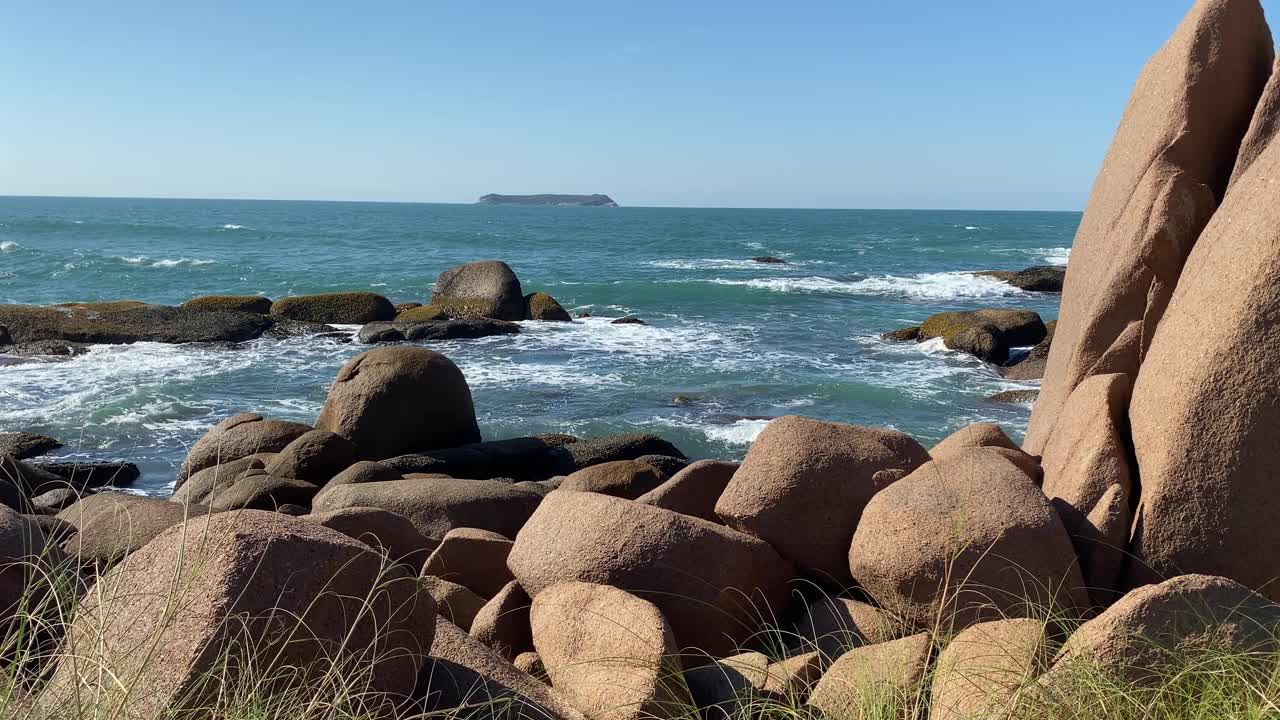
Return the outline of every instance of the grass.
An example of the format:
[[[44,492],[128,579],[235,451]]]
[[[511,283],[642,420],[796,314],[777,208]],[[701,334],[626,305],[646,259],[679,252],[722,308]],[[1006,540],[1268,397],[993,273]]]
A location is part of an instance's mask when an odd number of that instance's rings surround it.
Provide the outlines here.
[[[152,711],[141,699],[150,679],[175,673],[165,629],[173,626],[205,587],[201,582],[207,569],[199,563],[180,562],[143,603],[114,571],[97,578],[86,576],[78,561],[50,548],[40,557],[27,557],[4,568],[3,573],[22,573],[28,584],[0,641],[0,720],[426,720],[430,718],[479,718],[537,717],[528,708],[475,692],[460,708],[424,710],[378,692],[376,669],[405,658],[392,656],[400,645],[378,641],[389,630],[374,621],[386,615],[387,583],[405,581],[393,562],[385,560],[365,597],[354,597],[323,581],[315,598],[251,615],[229,615],[205,664],[207,672],[183,690],[193,699],[183,711]],[[755,692],[748,671],[734,676],[739,696],[711,716],[725,720],[902,720],[987,720],[1245,720],[1280,719],[1280,640],[1264,652],[1230,651],[1214,647],[1180,648],[1168,653],[1138,681],[1100,667],[1079,662],[1050,689],[1030,673],[997,676],[996,705],[975,716],[945,712],[935,696],[939,664],[903,683],[873,683],[856,688],[857,702],[831,716],[806,704],[808,693],[801,683],[780,694]],[[775,618],[767,608],[757,609],[771,621],[742,648],[780,661],[802,649],[793,622]],[[662,717],[681,720],[707,717],[693,704],[684,677],[677,673],[661,682],[679,689],[662,708]],[[337,602],[350,626],[364,629],[336,634],[308,627],[316,605]],[[1041,615],[1046,659],[1084,618]],[[118,660],[122,624],[138,622],[137,607],[150,607],[154,625],[143,628],[143,642],[132,646],[127,663]],[[53,681],[63,694],[57,703],[35,702],[56,674],[75,667],[76,682]],[[938,617],[932,637],[934,659],[954,634],[947,618]],[[1004,671],[1009,659],[996,648],[991,656],[991,675]],[[186,538],[194,558],[209,538]],[[818,593],[816,586],[798,594],[811,602]],[[899,626],[893,634],[903,636],[910,630]]]

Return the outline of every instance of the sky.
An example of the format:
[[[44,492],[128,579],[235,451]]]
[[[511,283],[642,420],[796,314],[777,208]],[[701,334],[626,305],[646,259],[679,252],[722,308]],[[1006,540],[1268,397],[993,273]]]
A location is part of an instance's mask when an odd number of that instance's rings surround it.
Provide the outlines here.
[[[607,193],[623,205],[876,208],[1081,209],[1139,69],[1176,26],[1191,0],[926,0],[807,2],[688,0],[627,3],[491,0],[477,3],[428,0],[194,2],[0,0],[0,195],[183,197],[469,202],[486,193]],[[1270,19],[1280,17],[1280,0],[1265,1]]]

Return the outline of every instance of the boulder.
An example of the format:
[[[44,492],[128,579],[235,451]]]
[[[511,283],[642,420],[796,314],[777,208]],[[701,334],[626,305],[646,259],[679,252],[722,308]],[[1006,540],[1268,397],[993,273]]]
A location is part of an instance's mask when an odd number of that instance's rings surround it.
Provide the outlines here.
[[[54,462],[35,460],[28,464],[39,470],[62,478],[66,486],[79,490],[109,486],[122,487],[130,485],[140,477],[140,470],[135,463],[124,461],[58,461]]]
[[[929,720],[962,720],[1005,716],[1017,703],[1018,693],[1048,667],[1048,643],[1044,621],[1026,618],[992,621],[974,625],[957,634],[939,654],[932,675]]]
[[[1047,331],[1039,315],[1033,311],[1008,309],[981,309],[970,311],[958,311],[938,313],[927,318],[917,333],[917,339],[924,340],[942,338],[946,347],[974,355],[985,361],[1001,364],[1007,360],[1009,347],[1036,345],[1046,337]]]
[[[880,336],[882,340],[890,342],[917,342],[921,340],[920,335],[921,326],[916,325],[902,328],[884,333]]]
[[[646,433],[624,433],[580,440],[560,446],[573,465],[571,471],[610,461],[636,459],[646,455],[658,455],[671,457],[684,458],[685,454],[669,442],[657,435]]]
[[[436,541],[424,537],[409,520],[397,514],[377,508],[361,507],[352,507],[328,512],[314,513],[304,516],[306,520],[317,523],[360,541],[374,549],[379,550],[393,561],[402,563],[415,569],[421,568],[436,545]]]
[[[346,484],[389,481],[403,479],[403,475],[397,471],[380,462],[374,461],[357,461],[325,483],[325,487]]]
[[[792,705],[800,705],[806,702],[813,687],[820,679],[824,669],[831,663],[823,659],[820,652],[815,651],[792,656],[769,665],[763,689],[768,693]]]
[[[505,564],[514,542],[502,535],[491,531],[470,527],[459,527],[445,533],[438,546],[423,566],[423,575],[435,575],[463,585],[485,598],[491,598],[515,578]]]
[[[930,459],[927,453],[918,443],[901,432],[788,416],[770,422],[753,443],[741,465],[716,504],[715,511],[730,527],[763,539],[785,557],[813,575],[841,586],[849,585],[847,551],[865,505],[878,492]]]
[[[446,270],[438,277],[431,296],[431,304],[441,308],[456,316],[477,316],[510,321],[525,320],[525,302],[519,279],[506,263],[494,260],[469,263]]]
[[[405,312],[405,311],[425,306],[422,302],[410,301],[408,302],[396,303],[394,306],[397,314]]]
[[[375,507],[399,514],[410,520],[421,534],[429,538],[441,538],[452,529],[465,527],[489,530],[507,537],[514,537],[537,507],[542,498],[537,494],[500,481],[441,478],[437,479],[413,479],[327,486],[312,502],[313,511],[323,512],[353,507]]]
[[[351,441],[337,434],[323,430],[312,430],[300,436],[280,451],[265,467],[268,474],[278,477],[295,479],[322,486],[355,462],[357,458],[357,449]]]
[[[1057,513],[1026,473],[995,449],[974,448],[929,463],[878,493],[866,507],[848,553],[851,576],[883,607],[922,629],[940,623],[955,630],[997,617],[1020,617],[1038,608],[1076,610],[1088,607],[1089,602],[1071,542]]]
[[[75,526],[78,532],[63,544],[63,549],[83,565],[103,567],[111,565],[148,543],[166,529],[192,518],[197,518],[211,513],[208,507],[197,505],[187,505],[141,496],[115,492],[102,492],[83,498],[58,513],[56,517]]]
[[[715,511],[716,503],[739,467],[739,463],[713,460],[700,460],[689,465],[652,490],[635,499],[639,502],[714,522],[721,522]]]
[[[180,307],[184,309],[206,311],[228,311],[254,313],[262,315],[271,314],[273,302],[265,297],[253,295],[211,295],[209,296],[200,296],[184,302]]]
[[[825,668],[832,662],[854,648],[891,641],[902,635],[903,625],[884,611],[861,601],[826,596],[808,606],[800,620],[794,636],[790,638],[794,654],[817,651],[820,655],[821,668]]]
[[[465,632],[469,631],[476,615],[485,604],[485,600],[464,586],[434,576],[423,574],[421,582],[434,599],[438,613]]]
[[[259,337],[273,325],[273,321],[260,315],[240,312],[212,312],[137,303],[80,303],[53,306],[0,305],[0,325],[7,327],[13,343],[24,344],[51,341],[97,344],[125,344],[139,342],[177,343],[208,342],[241,342]]]
[[[1280,168],[1280,143],[1272,142],[1260,153],[1234,185],[1192,249],[1136,379],[1128,414],[1141,488],[1130,548],[1136,559],[1128,563],[1125,587],[1133,587],[1183,573],[1203,573],[1231,578],[1274,599],[1280,599],[1280,555],[1258,552],[1280,542],[1274,478],[1275,430],[1280,424],[1280,391],[1270,379],[1280,365],[1280,330],[1271,319],[1280,307],[1280,268],[1271,261],[1280,245],[1273,179]]]
[[[214,496],[228,488],[247,472],[253,470],[265,472],[266,465],[277,454],[273,453],[257,453],[245,457],[210,466],[193,473],[184,481],[179,483],[169,499],[173,502],[191,504],[205,504]]]
[[[499,654],[473,638],[441,616],[437,621],[429,659],[420,671],[413,709],[427,715],[454,718],[461,720],[492,720],[499,708],[503,720],[586,720],[583,716],[555,691],[517,668]]]
[[[1060,498],[1053,498],[1052,502],[1072,540],[1087,588],[1095,606],[1106,607],[1116,599],[1122,580],[1131,523],[1131,513],[1128,494],[1117,484],[1108,489],[1089,512],[1085,513]]]
[[[927,633],[920,633],[901,639],[854,649],[837,659],[826,671],[813,689],[807,704],[829,717],[858,717],[860,708],[866,707],[883,708],[887,717],[914,717],[917,703],[921,700],[920,687],[928,668],[932,643]]]
[[[1015,363],[1000,369],[1001,376],[1008,380],[1022,381],[1042,379],[1047,368],[1048,357],[1051,350],[1056,327],[1056,320],[1045,323],[1047,332],[1046,338],[1036,345],[1023,357]]]
[[[593,492],[629,499],[634,499],[656,488],[668,479],[667,475],[648,464],[637,460],[622,460],[598,464],[576,471],[565,478],[560,487],[566,490]]]
[[[1039,394],[1039,390],[1011,390],[996,393],[986,399],[989,402],[1003,404],[1025,405],[1029,410],[1038,398]]]
[[[697,648],[713,655],[726,655],[771,616],[770,611],[783,608],[794,571],[766,542],[712,523],[639,503],[596,493],[556,490],[548,495],[517,536],[507,564],[523,588],[536,600],[541,591],[559,582],[584,581],[610,585],[652,601],[669,620],[681,647]]]
[[[397,324],[411,325],[421,323],[434,323],[457,319],[442,307],[431,305],[415,305],[417,306],[399,311],[394,321]],[[382,326],[386,323],[377,323]]]
[[[470,635],[510,659],[516,659],[521,654],[533,650],[530,619],[531,599],[514,579],[502,587],[476,614],[471,624]]]
[[[53,583],[54,578],[45,573],[52,574],[61,561],[61,556],[51,544],[47,544],[45,535],[38,524],[6,507],[0,507],[0,640],[5,641],[7,654],[15,651],[8,633],[16,611],[35,612],[41,603],[40,586]]]
[[[305,667],[307,675],[336,671],[362,674],[375,707],[381,693],[404,700],[413,690],[417,670],[432,639],[435,607],[410,575],[384,571],[379,558],[361,543],[316,524],[274,513],[247,511],[197,518],[164,532],[114,569],[82,600],[55,672],[39,701],[46,711],[68,707],[87,688],[102,688],[103,676],[130,678],[130,691],[113,709],[123,717],[184,716],[197,708],[210,708],[224,689],[237,687],[236,669],[250,663],[261,677]],[[148,662],[164,672],[141,672]],[[300,690],[306,679],[288,675]]]
[[[1208,656],[1230,654],[1233,662],[1246,663],[1233,669],[1233,674],[1255,671],[1268,678],[1275,669],[1277,642],[1276,628],[1280,626],[1280,608],[1264,597],[1227,578],[1201,575],[1185,575],[1134,590],[1096,617],[1080,626],[1067,640],[1054,659],[1053,665],[1040,682],[1052,692],[1069,691],[1080,663],[1092,674],[1100,670],[1124,681],[1141,684],[1156,680],[1164,669],[1184,666],[1188,661],[1195,662],[1197,652]]]
[[[0,495],[0,501],[15,510],[26,511],[29,498],[54,489],[69,487],[69,483],[62,477],[39,468],[29,462],[15,459],[11,457],[0,455],[0,479],[5,485],[5,492]]]
[[[474,339],[498,335],[517,334],[521,331],[519,325],[513,322],[483,318],[463,318],[408,322],[401,321],[368,323],[361,328],[358,337],[359,341],[366,344],[393,342],[415,342],[466,339]]]
[[[293,505],[305,508],[311,504],[312,499],[319,490],[318,486],[305,481],[263,474],[246,474],[237,479],[231,486],[213,495],[209,501],[209,507],[214,512],[249,509],[274,511],[286,505]]]
[[[1272,39],[1260,5],[1256,0],[1203,0],[1194,5],[1165,45],[1151,58],[1137,80],[1118,129],[1096,179],[1074,241],[1063,291],[1059,324],[1024,445],[1029,453],[1040,454],[1057,424],[1062,407],[1076,386],[1090,375],[1120,373],[1135,378],[1176,285],[1182,286],[1183,264],[1224,195],[1237,154],[1270,71],[1274,53]],[[1223,286],[1213,281],[1213,304],[1201,314],[1213,314],[1212,326],[1198,329],[1194,345],[1214,348],[1213,361],[1232,357],[1232,350],[1212,336],[1233,324],[1221,322],[1224,308],[1253,294],[1227,298]],[[1231,268],[1230,277],[1246,288],[1248,258],[1241,264],[1220,255],[1211,262],[1215,268]],[[1264,263],[1267,253],[1258,252],[1260,238],[1242,228],[1238,235],[1255,263]],[[1219,215],[1224,226],[1240,227],[1234,211]],[[1269,201],[1242,195],[1240,207],[1256,207]]]
[[[301,423],[278,420],[269,420],[256,413],[240,413],[220,422],[199,439],[191,448],[179,471],[175,491],[191,474],[206,468],[259,453],[278,452],[302,435],[312,430],[310,426]]]
[[[556,475],[570,473],[578,469],[578,465],[563,447],[566,443],[554,438],[535,436],[476,443],[390,458],[385,461],[386,465],[401,473],[439,473],[452,476],[478,479],[511,478],[518,480],[541,480]]]
[[[760,652],[744,652],[687,670],[683,675],[694,703],[704,719],[723,720],[753,716],[752,710],[771,700],[776,702],[779,698],[771,697],[766,689],[769,679],[770,659]]]
[[[50,437],[27,432],[0,432],[0,455],[7,456],[20,460],[42,455],[62,447],[62,443]]]
[[[1130,395],[1129,377],[1121,374],[1092,375],[1079,384],[1068,399],[1060,415],[1060,426],[1045,445],[1041,462],[1044,473],[1043,492],[1051,499],[1057,498],[1071,505],[1081,514],[1089,514],[1112,487],[1119,487],[1116,505],[1124,512],[1119,524],[1129,527],[1129,511],[1136,488],[1127,441],[1128,431],[1127,413]]]
[[[755,256],[750,259],[754,262],[768,264],[786,264],[787,260],[773,256]]]
[[[316,421],[316,428],[336,433],[354,442],[362,459],[379,460],[417,449],[455,446],[480,441],[471,394],[462,372],[444,355],[416,346],[393,346],[374,349],[356,356],[341,368]]]
[[[525,318],[529,320],[542,321],[571,322],[572,318],[556,299],[544,292],[536,292],[525,296],[524,300],[526,309]]]
[[[287,297],[272,303],[270,314],[294,320],[326,324],[361,324],[395,319],[396,313],[395,308],[386,297],[370,292],[341,292]]]
[[[1061,292],[1067,268],[1059,266],[1036,266],[1017,271],[992,270],[975,272],[974,275],[988,277],[1007,283],[1025,291],[1038,292]]]
[[[615,325],[648,325],[645,321],[633,315],[629,315],[624,317],[612,320],[610,324]]]
[[[1239,147],[1228,188],[1232,187],[1247,171],[1272,141],[1280,127],[1280,59],[1278,57],[1256,106],[1249,127]]]
[[[581,582],[567,582],[550,586],[535,596],[530,614],[533,643],[554,688],[590,720],[634,720],[675,717],[690,703],[681,683],[676,641],[671,628],[661,611],[654,604],[614,587]]]
[[[1018,445],[1011,440],[999,425],[980,421],[961,428],[942,440],[928,451],[931,459],[938,460],[974,447],[993,447],[1019,451]]]
[[[31,498],[30,504],[35,512],[41,514],[56,514],[80,499],[82,495],[94,494],[93,491],[79,492],[67,487],[48,491]]]

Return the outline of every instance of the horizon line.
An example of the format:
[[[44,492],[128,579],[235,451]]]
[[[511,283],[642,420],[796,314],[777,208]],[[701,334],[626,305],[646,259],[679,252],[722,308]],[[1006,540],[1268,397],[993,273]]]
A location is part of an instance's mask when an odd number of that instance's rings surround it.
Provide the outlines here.
[[[0,199],[73,199],[96,200],[157,200],[162,201],[324,203],[482,206],[477,202],[461,202],[410,200],[361,200],[305,198],[252,198],[176,196],[170,197],[135,195],[33,195],[0,193]],[[1059,213],[1082,213],[1084,209],[1021,209],[954,207],[830,207],[742,206],[650,205],[620,205],[614,208],[597,208],[585,207],[581,209],[606,211],[622,209],[676,209],[743,210],[886,211],[954,212]],[[513,205],[510,207],[578,207],[554,205]],[[502,205],[482,205],[486,207],[502,207]]]

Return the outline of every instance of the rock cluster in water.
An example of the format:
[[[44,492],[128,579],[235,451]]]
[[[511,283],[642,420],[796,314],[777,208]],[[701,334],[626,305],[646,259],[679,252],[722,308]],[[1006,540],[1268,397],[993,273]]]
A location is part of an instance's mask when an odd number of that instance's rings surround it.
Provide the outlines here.
[[[792,416],[772,420],[740,463],[688,461],[672,444],[650,434],[588,438],[553,434],[484,442],[465,377],[451,361],[432,350],[409,345],[373,348],[342,366],[320,416],[310,426],[246,413],[225,419],[191,448],[169,500],[101,492],[56,509],[35,502],[28,463],[8,457],[0,525],[6,559],[70,555],[84,575],[121,594],[104,629],[103,593],[87,592],[62,642],[94,663],[58,662],[31,701],[35,708],[56,708],[104,675],[136,678],[124,715],[180,711],[210,700],[232,677],[209,681],[214,658],[250,658],[225,625],[269,612],[271,621],[253,628],[254,659],[275,658],[292,669],[356,658],[389,717],[496,701],[519,717],[615,720],[730,715],[759,698],[792,697],[831,717],[853,717],[874,694],[929,685],[910,710],[940,720],[997,714],[1033,679],[1035,692],[1070,693],[1074,669],[1087,664],[1142,683],[1176,652],[1194,648],[1238,651],[1267,678],[1280,622],[1280,513],[1270,452],[1279,419],[1280,198],[1271,177],[1280,171],[1280,143],[1272,139],[1280,74],[1266,82],[1272,42],[1256,0],[1201,0],[1143,72],[1080,228],[1032,431],[1021,448],[994,424],[971,424],[929,449],[901,432]],[[1045,341],[1045,323],[1014,310],[937,315],[915,330],[999,360],[1002,347]],[[518,291],[500,267],[488,266],[453,278],[428,308],[516,315]],[[0,573],[0,609],[9,611],[33,576]],[[1062,640],[1041,620],[1047,612],[1089,619]],[[156,602],[175,577],[191,582],[184,606]],[[160,647],[163,671],[140,672],[144,647]]]

